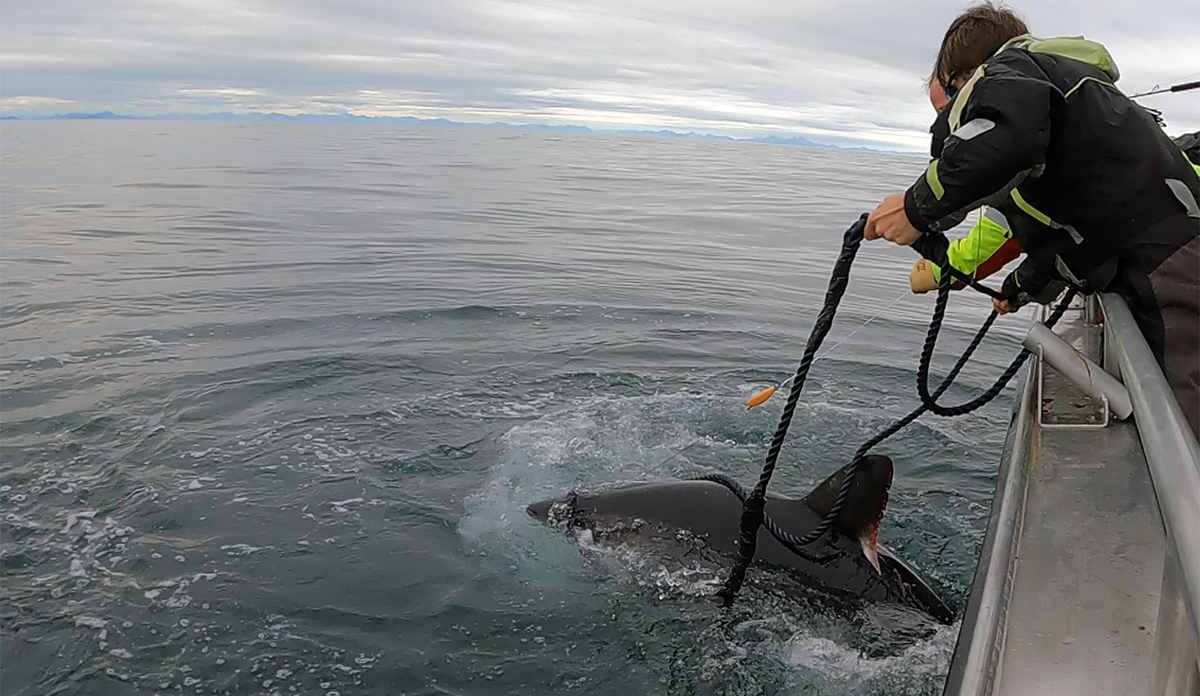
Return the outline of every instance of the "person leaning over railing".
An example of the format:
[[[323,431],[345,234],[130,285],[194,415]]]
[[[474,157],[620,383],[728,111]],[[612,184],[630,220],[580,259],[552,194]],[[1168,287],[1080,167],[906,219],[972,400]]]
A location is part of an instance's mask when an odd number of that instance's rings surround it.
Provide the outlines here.
[[[989,277],[1023,254],[1023,250],[1011,231],[1008,217],[997,207],[983,207],[978,220],[969,229],[966,235],[951,241],[947,251],[948,263],[956,269],[978,280]],[[936,263],[922,258],[915,261],[910,271],[910,287],[913,293],[921,294],[937,289],[940,281],[940,270]],[[1173,141],[1182,148],[1196,171],[1200,176],[1200,131],[1176,137]],[[1033,299],[1045,305],[1056,298],[1064,287],[1064,283],[1052,281],[1045,291]],[[930,89],[932,101],[937,105],[936,94],[943,94],[940,87],[935,84]],[[954,281],[951,287],[956,290],[966,287],[961,281]]]
[[[1002,211],[1026,258],[1003,282],[1001,299],[993,300],[997,312],[1010,313],[1040,294],[1056,279],[1088,292],[1113,291],[1123,295],[1196,435],[1200,437],[1200,223],[1200,175],[1149,112],[1121,93],[1114,84],[1120,74],[1105,47],[1077,36],[1038,40],[1012,12],[986,4],[972,7],[954,20],[944,36],[933,74],[950,101],[934,121],[930,166],[906,192],[887,196],[869,216],[863,237],[910,245],[926,232],[946,232],[963,220],[967,212],[986,204]]]

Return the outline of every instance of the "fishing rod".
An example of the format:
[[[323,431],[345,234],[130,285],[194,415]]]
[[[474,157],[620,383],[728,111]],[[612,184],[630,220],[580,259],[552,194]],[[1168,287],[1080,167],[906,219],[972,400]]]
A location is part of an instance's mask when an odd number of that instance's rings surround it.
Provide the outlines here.
[[[1175,93],[1200,88],[1200,80],[1177,84],[1167,87],[1160,87],[1157,85],[1151,90],[1130,96],[1131,99],[1160,94],[1165,93]]]

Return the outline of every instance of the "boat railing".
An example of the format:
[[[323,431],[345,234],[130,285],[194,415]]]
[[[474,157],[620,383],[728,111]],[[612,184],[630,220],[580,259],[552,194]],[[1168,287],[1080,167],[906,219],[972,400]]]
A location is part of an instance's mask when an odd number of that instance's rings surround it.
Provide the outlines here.
[[[1167,556],[1165,560],[1155,641],[1154,674],[1151,681],[1151,694],[1157,696],[1180,693],[1189,686],[1194,690],[1200,640],[1200,446],[1158,364],[1124,300],[1116,294],[1102,294],[1099,299],[1104,318],[1105,369],[1122,380],[1131,398],[1136,426],[1145,455],[1167,538]]]
[[[1060,324],[1084,356],[1101,363],[1104,370],[1121,381],[1132,406],[1133,423],[1112,419],[1106,402],[1098,424],[1058,375],[1044,400],[1041,387],[1050,370],[1038,352],[1020,386],[997,478],[997,488],[979,561],[945,687],[945,696],[1002,696],[1025,692],[1040,679],[1046,692],[1128,693],[1132,696],[1197,696],[1200,692],[1200,445],[1128,306],[1118,294],[1083,297],[1081,311]],[[1073,529],[1094,535],[1112,532],[1115,546],[1105,558],[1104,539],[1072,539],[1063,530]],[[1072,477],[1093,476],[1074,487]],[[1075,635],[1079,631],[1102,631],[1105,635]],[[1103,515],[1083,523],[1078,515]],[[1147,635],[1148,640],[1143,651],[1138,635]],[[1043,601],[1060,603],[1039,609]],[[1055,423],[1042,423],[1047,413]]]

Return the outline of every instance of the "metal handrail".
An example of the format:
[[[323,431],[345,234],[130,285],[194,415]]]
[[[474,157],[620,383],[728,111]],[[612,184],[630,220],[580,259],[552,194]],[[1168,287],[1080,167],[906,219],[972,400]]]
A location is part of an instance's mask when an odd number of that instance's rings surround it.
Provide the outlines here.
[[[1035,381],[1039,379],[1039,370],[1033,365],[1026,365],[1025,383],[1020,389],[1021,398],[1014,406],[1011,426],[1006,439],[988,525],[971,591],[944,689],[944,695],[981,696],[992,693],[1005,627],[1004,617],[1007,612],[1011,589],[1012,565],[1025,508],[1029,472],[1025,464],[1029,458],[1037,422],[1036,411],[1040,409]]]
[[[1168,543],[1177,555],[1182,577],[1182,590],[1196,644],[1200,646],[1200,446],[1161,370],[1124,300],[1118,295],[1106,293],[1099,298],[1105,315],[1106,337],[1132,401],[1134,416],[1165,528]]]

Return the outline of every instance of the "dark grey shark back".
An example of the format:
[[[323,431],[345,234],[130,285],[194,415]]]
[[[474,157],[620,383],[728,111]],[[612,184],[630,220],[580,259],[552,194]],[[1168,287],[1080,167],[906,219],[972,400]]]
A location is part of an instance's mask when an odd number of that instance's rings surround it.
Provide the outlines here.
[[[666,483],[640,484],[590,496],[576,496],[571,523],[614,536],[637,535],[674,542],[678,530],[684,530],[704,539],[708,547],[729,556],[734,556],[742,507],[737,498],[721,485],[706,481],[681,481]],[[808,548],[820,562],[811,562],[792,552],[777,541],[764,529],[760,529],[757,557],[761,562],[791,569],[810,584],[835,594],[853,595],[876,601],[903,601],[903,594],[888,582],[888,574],[880,575],[868,562],[858,544],[842,534],[830,534]],[[821,519],[804,501],[770,496],[765,511],[783,528],[799,535],[816,526]]]
[[[786,569],[799,581],[835,595],[859,597],[871,601],[899,603],[917,608],[946,623],[954,621],[954,614],[910,568],[887,551],[879,555],[879,572],[864,553],[862,538],[868,534],[873,547],[874,531],[882,514],[891,480],[891,461],[879,456],[855,478],[855,493],[832,531],[805,549],[812,560],[799,556],[775,539],[764,527],[758,533],[757,561]],[[669,482],[634,484],[592,494],[572,494],[561,501],[543,501],[529,506],[528,513],[540,519],[592,530],[600,537],[620,541],[631,537],[677,545],[681,530],[700,540],[707,548],[730,557],[735,555],[742,506],[738,498],[722,485],[707,481],[673,481]],[[822,513],[828,509],[844,475],[844,469],[816,488],[804,501],[769,494],[765,511],[783,530],[800,537],[820,523]]]

